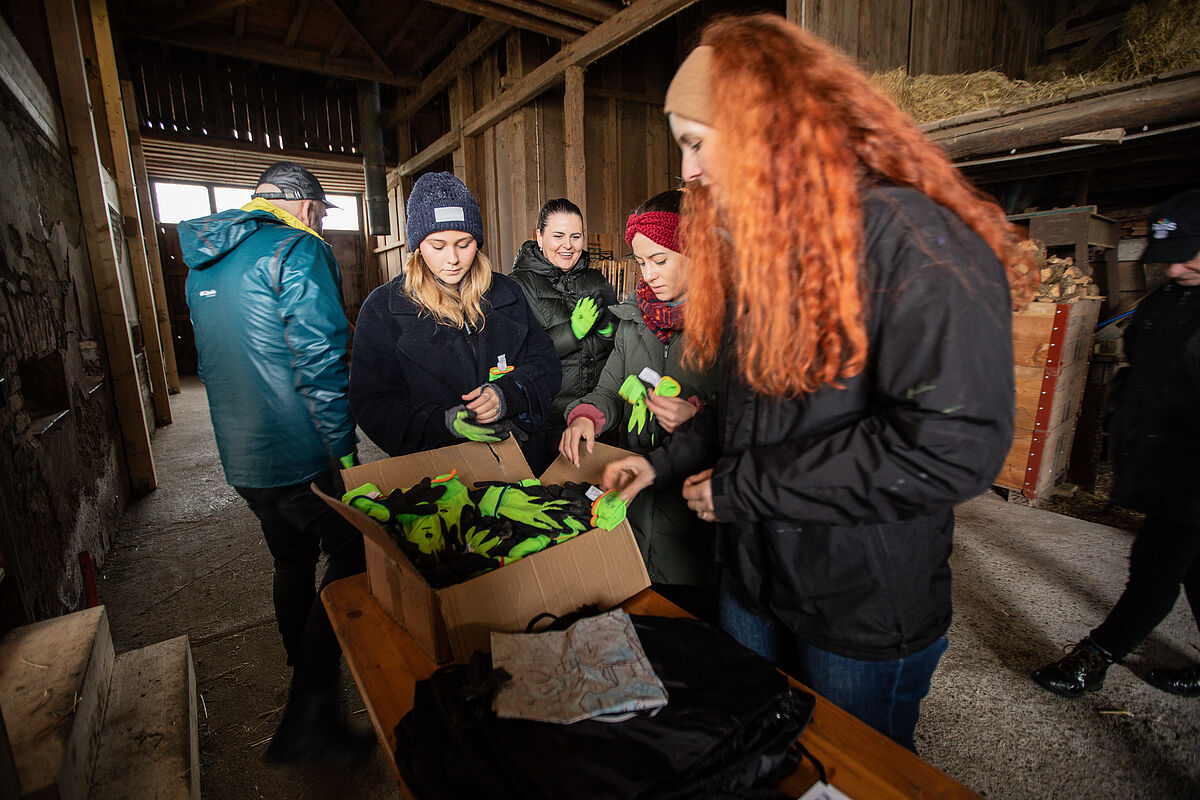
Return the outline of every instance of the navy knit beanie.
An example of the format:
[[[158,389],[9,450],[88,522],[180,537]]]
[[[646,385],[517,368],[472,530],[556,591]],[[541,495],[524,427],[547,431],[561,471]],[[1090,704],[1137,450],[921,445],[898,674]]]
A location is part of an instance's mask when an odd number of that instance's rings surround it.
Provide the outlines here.
[[[421,242],[431,233],[447,230],[463,231],[472,235],[481,250],[484,245],[483,229],[481,215],[477,202],[467,187],[450,172],[425,173],[415,183],[407,201],[407,222],[406,226],[407,244],[410,251],[415,251]]]

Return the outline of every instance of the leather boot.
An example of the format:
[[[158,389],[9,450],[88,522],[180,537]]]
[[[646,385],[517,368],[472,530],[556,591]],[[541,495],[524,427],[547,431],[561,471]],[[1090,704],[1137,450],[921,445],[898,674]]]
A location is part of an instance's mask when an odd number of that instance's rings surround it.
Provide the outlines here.
[[[1085,691],[1097,691],[1102,687],[1107,669],[1115,660],[1104,650],[1086,638],[1075,646],[1071,653],[1064,658],[1043,667],[1033,672],[1032,676],[1035,681],[1046,689],[1058,695],[1073,698],[1081,696]]]
[[[352,730],[337,711],[336,687],[313,690],[298,690],[293,687],[279,725],[266,750],[265,757],[268,761],[287,764],[303,763],[320,759],[349,765],[370,754],[375,746],[375,736]]]
[[[1146,680],[1152,685],[1166,692],[1178,695],[1190,697],[1200,696],[1200,663],[1189,667],[1177,669],[1157,668],[1148,670],[1146,674]]]

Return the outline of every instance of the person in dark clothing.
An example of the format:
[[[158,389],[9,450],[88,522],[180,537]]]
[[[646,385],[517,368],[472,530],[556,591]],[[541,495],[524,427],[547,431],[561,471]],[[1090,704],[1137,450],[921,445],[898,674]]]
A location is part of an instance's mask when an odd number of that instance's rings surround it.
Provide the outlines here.
[[[350,406],[365,434],[392,457],[466,441],[496,441],[508,432],[517,436],[534,470],[541,454],[532,436],[543,424],[561,380],[561,369],[550,340],[531,311],[520,288],[510,278],[492,271],[490,262],[479,249],[483,243],[482,221],[477,202],[465,185],[450,173],[429,173],[417,180],[407,202],[407,240],[414,249],[405,265],[404,274],[371,292],[359,312],[353,348],[349,390]]]
[[[591,451],[596,437],[605,432],[616,432],[620,447],[645,454],[690,421],[700,409],[715,402],[716,375],[687,368],[682,362],[684,347],[683,317],[687,294],[687,258],[682,254],[678,234],[682,190],[670,190],[649,199],[629,217],[625,233],[641,275],[633,297],[612,309],[617,322],[614,348],[594,389],[567,407],[567,424],[558,451],[578,466],[581,445]],[[717,574],[713,560],[713,525],[696,519],[682,499],[679,484],[651,487],[637,496],[627,509],[629,519],[655,590],[700,618],[715,620]],[[674,381],[668,396],[646,390],[640,408],[622,395],[631,380],[637,381],[647,368]]]
[[[950,568],[954,505],[988,488],[1012,444],[1013,416],[1010,285],[1027,292],[1018,234],[995,204],[979,195],[903,113],[842,55],[814,36],[772,14],[713,21],[668,88],[665,111],[682,153],[682,177],[698,185],[685,202],[684,249],[690,258],[685,363],[715,364],[719,375],[716,407],[707,407],[658,450],[608,465],[603,488],[621,487],[626,499],[647,486],[684,479],[682,495],[700,519],[718,522],[720,627],[821,694],[911,750],[921,700],[944,650],[951,613]]]
[[[569,405],[595,387],[613,344],[615,324],[607,312],[608,307],[616,302],[615,293],[602,272],[589,266],[589,255],[586,249],[582,211],[565,197],[548,201],[540,211],[536,227],[536,240],[525,241],[514,260],[511,278],[519,284],[542,328],[550,335],[563,372],[561,389],[555,398],[547,421],[540,434],[542,451],[548,463],[556,456],[560,438],[565,427],[564,414]]]
[[[274,564],[273,598],[277,622],[293,675],[288,703],[266,753],[268,758],[289,763],[320,757],[343,759],[370,751],[375,737],[352,734],[335,708],[341,649],[317,593],[316,570],[322,550],[328,555],[321,586],[365,570],[362,536],[309,489],[312,482],[331,494],[341,493],[336,467],[354,464],[355,428],[348,408],[346,350],[348,328],[341,302],[339,271],[329,246],[320,236],[322,218],[330,206],[316,177],[295,163],[279,162],[263,172],[252,201],[240,209],[182,222],[178,227],[184,259],[190,268],[186,290],[199,358],[199,374],[205,384],[218,448],[227,479],[258,517]]]
[[[1111,502],[1148,514],[1131,548],[1129,575],[1124,592],[1106,618],[1064,658],[1034,671],[1032,678],[1049,691],[1071,698],[1102,688],[1108,666],[1121,661],[1140,644],[1171,611],[1183,584],[1194,616],[1200,622],[1200,316],[1200,189],[1173,196],[1160,208],[1150,226],[1151,236],[1142,261],[1166,264],[1167,282],[1140,302],[1123,337],[1127,366],[1117,375],[1110,397],[1109,429],[1114,472]],[[1180,668],[1155,668],[1147,671],[1146,680],[1163,691],[1186,696],[1200,696],[1200,663]]]

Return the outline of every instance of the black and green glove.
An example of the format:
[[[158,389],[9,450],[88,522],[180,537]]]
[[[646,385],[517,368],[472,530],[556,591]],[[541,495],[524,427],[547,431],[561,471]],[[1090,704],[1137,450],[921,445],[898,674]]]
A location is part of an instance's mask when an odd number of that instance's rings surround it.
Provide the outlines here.
[[[491,443],[500,441],[507,437],[507,432],[494,425],[482,425],[474,422],[476,415],[463,404],[449,409],[445,413],[445,423],[448,429],[458,437],[474,441]]]
[[[599,308],[594,300],[590,297],[583,297],[576,303],[570,318],[571,329],[576,339],[582,340],[593,327],[599,316]]]

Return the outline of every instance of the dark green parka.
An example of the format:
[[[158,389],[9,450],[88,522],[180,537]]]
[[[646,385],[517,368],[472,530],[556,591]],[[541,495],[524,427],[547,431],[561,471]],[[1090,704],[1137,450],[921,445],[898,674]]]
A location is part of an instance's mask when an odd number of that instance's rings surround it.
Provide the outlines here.
[[[564,425],[564,414],[568,405],[594,388],[613,345],[613,336],[604,337],[594,328],[581,340],[574,337],[569,320],[578,300],[598,291],[607,305],[616,303],[615,293],[601,272],[589,266],[589,255],[585,250],[574,267],[565,271],[548,261],[534,240],[523,243],[514,261],[511,277],[521,286],[535,317],[550,336],[562,365],[562,386],[553,403],[544,433],[547,448],[556,450]]]
[[[715,404],[718,378],[715,372],[699,373],[683,367],[684,334],[675,334],[665,346],[645,324],[636,300],[631,299],[611,309],[618,322],[614,348],[594,390],[567,405],[568,419],[577,407],[587,404],[603,415],[603,424],[598,433],[615,432],[620,446],[639,453],[644,450],[631,442],[627,429],[632,408],[617,392],[628,375],[638,375],[645,366],[678,381],[681,386],[680,398],[696,400],[701,407]],[[714,527],[699,520],[682,499],[680,482],[644,489],[630,505],[628,515],[652,581],[657,584],[706,585],[715,582]],[[586,408],[576,412],[598,423],[596,412]]]

